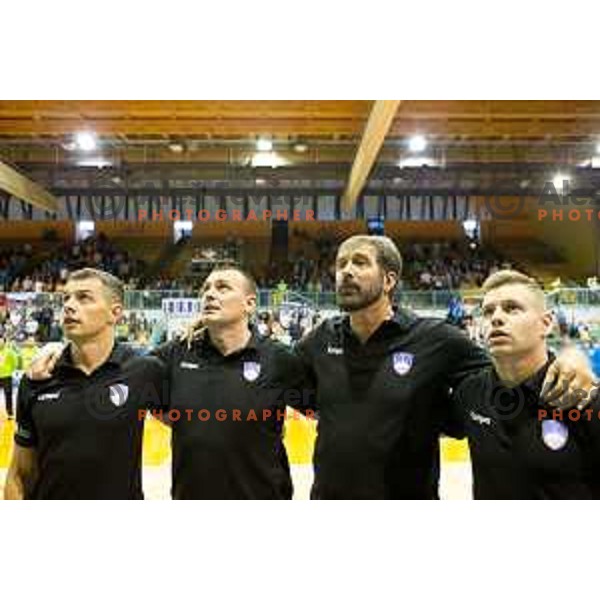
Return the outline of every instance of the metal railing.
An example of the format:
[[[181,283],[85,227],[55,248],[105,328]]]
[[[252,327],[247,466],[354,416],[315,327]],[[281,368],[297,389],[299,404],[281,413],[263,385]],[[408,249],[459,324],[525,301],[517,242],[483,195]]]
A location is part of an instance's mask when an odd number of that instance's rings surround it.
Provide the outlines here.
[[[272,309],[282,305],[293,305],[327,309],[336,308],[335,292],[314,292],[264,288],[259,290],[258,305],[261,310]],[[419,291],[407,290],[399,290],[395,296],[395,301],[399,304],[416,310],[423,309],[439,310],[447,308],[450,299],[457,296],[466,297],[462,292],[454,290]],[[182,289],[175,290],[125,290],[125,308],[132,311],[161,310],[163,299],[192,298],[198,293]],[[588,307],[600,307],[600,289],[578,288],[560,288],[547,294],[549,305],[553,307],[558,305]],[[61,303],[61,294],[38,293],[36,294],[8,294],[9,297],[13,296],[28,297],[33,305],[40,308],[44,306],[59,307]],[[466,294],[470,299],[477,298],[479,294]]]
[[[334,292],[321,292],[286,290],[267,288],[259,289],[258,302],[259,308],[266,309],[273,308],[283,304],[295,304],[319,308],[331,309],[336,307],[336,298]],[[435,290],[429,291],[401,290],[395,294],[395,300],[398,304],[415,309],[445,309],[451,299],[458,296],[474,298],[479,297],[479,293],[466,293],[456,290]],[[195,295],[185,290],[131,290],[126,292],[126,308],[133,310],[161,309],[163,298],[188,298]],[[584,288],[562,288],[547,294],[551,306],[558,304],[585,306],[600,306],[600,289],[596,290]]]
[[[561,304],[561,305],[580,306],[600,306],[600,289],[580,288],[561,288],[548,293],[547,297],[551,306]]]
[[[282,304],[298,304],[327,309],[332,309],[337,306],[335,292],[329,292],[285,291],[266,289],[260,289],[259,294],[259,306],[263,308],[277,307]],[[445,309],[451,298],[460,294],[456,291],[446,290],[438,291],[400,291],[395,296],[395,301],[401,305],[416,309]]]

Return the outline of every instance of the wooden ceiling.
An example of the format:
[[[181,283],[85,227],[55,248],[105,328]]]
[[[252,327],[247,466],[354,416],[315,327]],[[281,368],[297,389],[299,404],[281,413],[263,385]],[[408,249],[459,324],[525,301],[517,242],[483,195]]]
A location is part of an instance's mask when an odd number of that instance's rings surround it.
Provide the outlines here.
[[[373,101],[250,101],[0,101],[0,138],[65,138],[82,129],[91,129],[101,136],[128,140],[160,138],[239,139],[268,135],[276,139],[296,138],[330,140],[343,139],[360,140]],[[583,144],[600,136],[600,101],[423,101],[409,100],[401,103],[388,133],[388,139],[402,138],[419,131],[439,141],[468,140],[521,140],[525,141],[556,140]]]
[[[126,166],[159,164],[161,169],[168,163],[223,165],[228,168],[252,165],[256,139],[262,136],[271,138],[284,166],[305,169],[299,179],[329,178],[316,171],[315,166],[340,165],[349,172],[342,177],[346,180],[345,204],[352,204],[375,166],[422,167],[424,163],[405,165],[403,159],[412,157],[406,142],[416,132],[427,137],[431,163],[436,166],[501,164],[588,166],[597,154],[600,141],[600,101],[369,101],[365,100],[337,101],[300,100],[296,101],[146,101],[70,101],[0,101],[0,162],[14,166],[25,174],[39,165],[82,167],[82,153],[68,146],[77,131],[94,131],[100,142],[99,157],[116,170]],[[305,151],[297,151],[297,142],[304,143]],[[377,118],[381,108],[386,119]],[[9,183],[17,186],[11,175]]]
[[[148,136],[180,137],[241,138],[250,136],[269,135],[280,138],[290,136],[327,137],[360,135],[361,129],[370,109],[370,101],[137,101],[2,101],[0,105],[0,136],[66,136],[85,127],[91,129],[101,136],[128,137],[136,138]]]

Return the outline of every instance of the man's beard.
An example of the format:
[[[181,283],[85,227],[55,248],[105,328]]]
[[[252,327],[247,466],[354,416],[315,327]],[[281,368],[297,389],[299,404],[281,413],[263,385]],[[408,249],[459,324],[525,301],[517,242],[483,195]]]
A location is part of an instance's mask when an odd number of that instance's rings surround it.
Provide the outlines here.
[[[381,298],[384,293],[383,286],[383,282],[376,282],[375,284],[363,290],[354,284],[349,283],[343,284],[339,287],[351,286],[354,288],[351,295],[341,295],[338,288],[336,292],[337,304],[342,310],[350,312],[361,310],[372,305]]]

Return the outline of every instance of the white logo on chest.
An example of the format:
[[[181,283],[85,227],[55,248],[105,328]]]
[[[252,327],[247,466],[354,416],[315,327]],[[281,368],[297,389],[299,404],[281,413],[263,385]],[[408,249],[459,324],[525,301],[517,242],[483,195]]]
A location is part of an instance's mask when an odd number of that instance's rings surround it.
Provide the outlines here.
[[[127,385],[119,383],[109,386],[109,396],[111,401],[116,407],[120,407],[124,405],[128,397],[129,389]]]
[[[411,369],[413,365],[414,361],[414,355],[410,353],[400,352],[395,352],[392,357],[393,369],[398,375],[403,376],[407,374]]]
[[[567,426],[560,422],[552,420],[544,420],[542,423],[542,440],[547,447],[554,451],[559,450],[565,446],[569,437],[569,431]]]
[[[261,365],[257,362],[251,361],[247,361],[243,363],[243,376],[246,381],[252,382],[256,380],[259,376],[261,371]]]

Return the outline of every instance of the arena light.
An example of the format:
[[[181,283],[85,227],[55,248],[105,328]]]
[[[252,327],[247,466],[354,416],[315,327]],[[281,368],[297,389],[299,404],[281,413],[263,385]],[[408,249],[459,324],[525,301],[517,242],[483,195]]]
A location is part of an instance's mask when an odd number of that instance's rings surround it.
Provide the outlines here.
[[[171,151],[172,152],[176,154],[180,154],[184,152],[185,151],[185,147],[183,143],[179,142],[171,142],[167,145]]]
[[[401,169],[406,167],[410,167],[417,168],[426,166],[427,167],[432,167],[437,166],[437,163],[433,157],[421,156],[413,156],[411,157],[402,158],[398,163],[398,165]]]
[[[60,144],[63,149],[64,150],[68,152],[72,152],[76,150],[77,149],[77,145],[75,141],[66,141]]]
[[[470,240],[476,240],[478,236],[479,228],[479,224],[478,220],[471,218],[464,220],[462,224],[466,235]]]
[[[563,190],[564,182],[570,182],[570,177],[566,175],[559,173],[554,177],[553,182],[553,184],[557,192],[557,193],[561,193]]]
[[[76,230],[75,232],[77,241],[83,241],[90,237],[94,235],[95,231],[95,222],[91,220],[81,220],[76,223]]]
[[[193,229],[193,222],[188,220],[184,221],[183,220],[173,221],[173,239],[176,244],[182,240],[186,240],[191,238],[192,233]]]
[[[253,168],[260,167],[266,167],[275,168],[281,166],[286,163],[281,157],[274,152],[256,152],[253,156],[251,160],[251,164]]]
[[[410,151],[416,153],[421,152],[425,150],[427,146],[427,141],[425,137],[421,135],[416,135],[411,137],[409,141],[409,147]]]
[[[259,138],[256,143],[256,147],[259,152],[271,152],[273,148],[273,144],[271,140],[266,138]]]
[[[174,221],[174,229],[177,231],[187,232],[191,232],[193,229],[193,222],[191,221]]]
[[[77,148],[85,152],[88,152],[96,149],[97,145],[97,141],[95,135],[92,133],[87,131],[78,132],[75,136],[75,140]]]
[[[295,152],[298,153],[303,153],[307,152],[308,148],[308,144],[301,142],[297,142],[293,147]]]
[[[109,160],[102,157],[88,157],[90,158],[81,159],[76,161],[77,166],[84,167],[94,167],[100,169],[112,166],[112,162]]]

